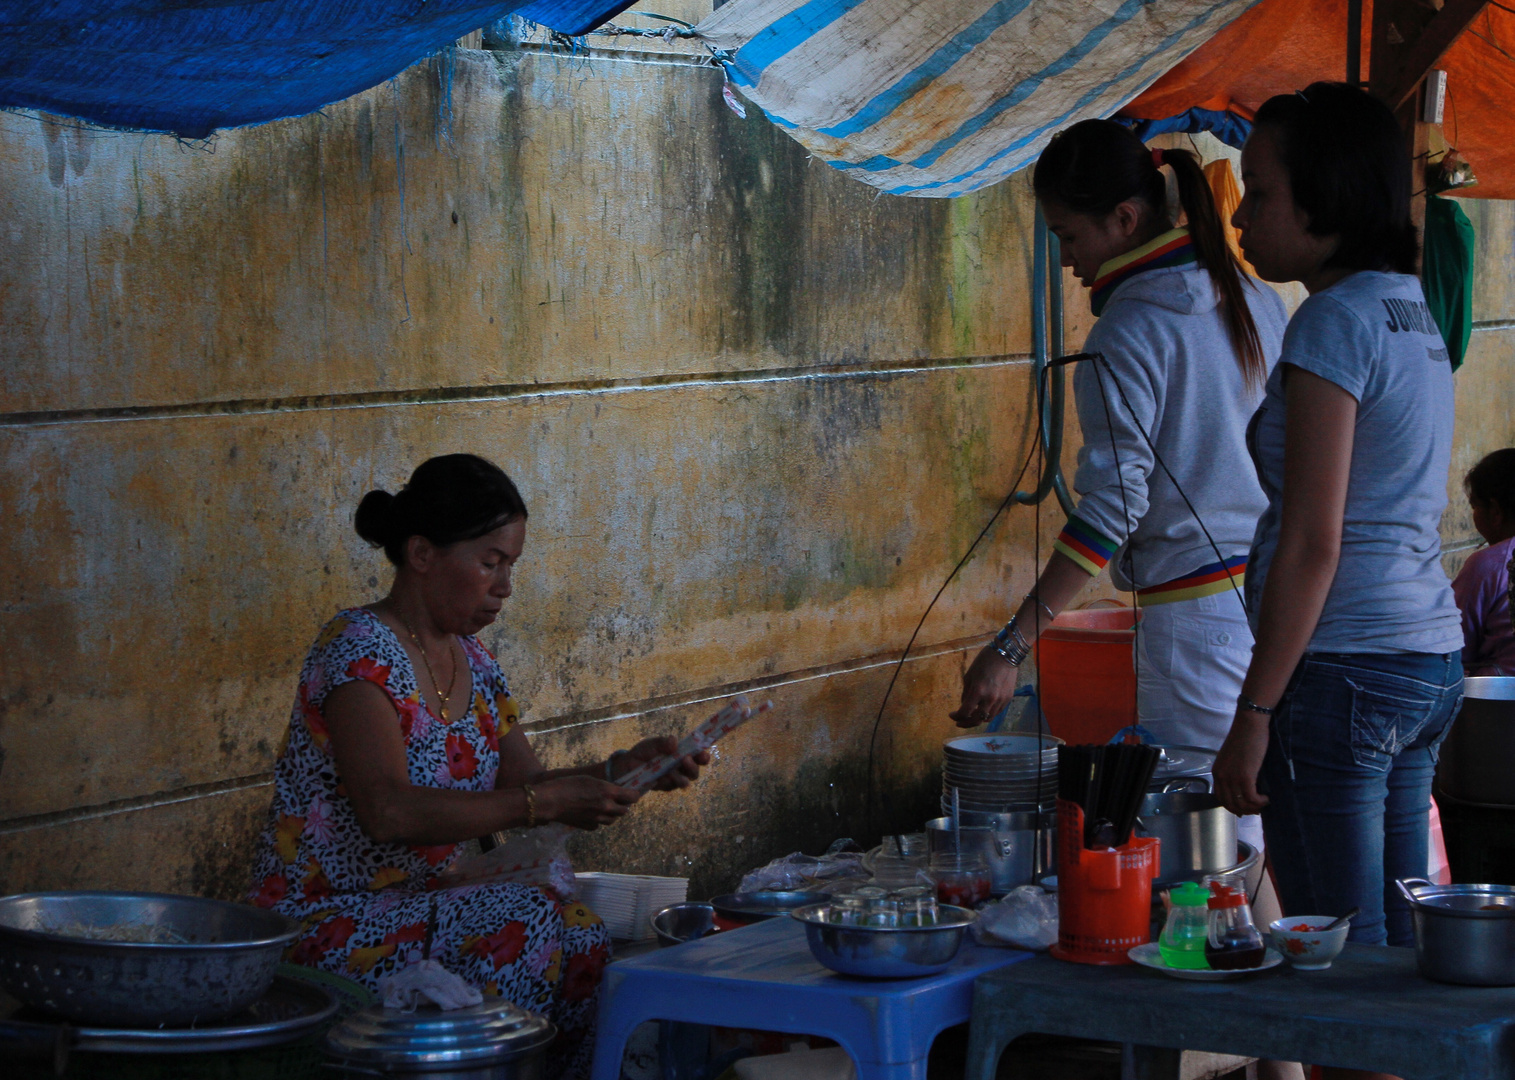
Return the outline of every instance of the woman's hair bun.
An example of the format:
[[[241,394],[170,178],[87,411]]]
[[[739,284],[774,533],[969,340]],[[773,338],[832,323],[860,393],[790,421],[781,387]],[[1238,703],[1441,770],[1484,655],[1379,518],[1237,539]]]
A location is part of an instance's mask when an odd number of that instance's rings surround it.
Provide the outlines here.
[[[527,509],[513,481],[498,466],[474,454],[452,454],[431,458],[418,467],[398,494],[373,489],[361,499],[353,521],[358,536],[375,546],[382,546],[390,562],[399,567],[404,565],[406,543],[412,535],[421,535],[438,547],[478,538],[511,522],[527,519]]]
[[[361,500],[355,514],[354,527],[359,537],[376,547],[386,546],[394,539],[397,496],[380,489],[376,489],[368,492]]]

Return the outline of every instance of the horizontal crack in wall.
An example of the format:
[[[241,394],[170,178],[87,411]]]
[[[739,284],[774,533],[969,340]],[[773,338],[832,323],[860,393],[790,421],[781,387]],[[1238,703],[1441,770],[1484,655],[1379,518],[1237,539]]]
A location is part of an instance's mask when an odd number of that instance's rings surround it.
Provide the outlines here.
[[[898,663],[898,654],[882,653],[847,661],[627,703],[545,719],[522,727],[530,735],[540,735],[601,723],[634,718],[653,712],[724,699],[739,693],[764,690]],[[265,772],[76,808],[0,819],[0,836],[68,824],[229,794],[273,783],[273,772]],[[907,662],[916,662],[980,646],[990,639],[987,634],[924,646],[911,652]]]
[[[895,375],[1030,363],[1029,355],[1011,355],[940,359],[912,359],[861,366],[844,364],[663,375],[626,379],[574,380],[549,383],[497,384],[193,402],[172,404],[0,413],[0,428],[80,423],[244,415],[277,412],[310,411],[459,403],[594,394],[638,392],[698,386]]]

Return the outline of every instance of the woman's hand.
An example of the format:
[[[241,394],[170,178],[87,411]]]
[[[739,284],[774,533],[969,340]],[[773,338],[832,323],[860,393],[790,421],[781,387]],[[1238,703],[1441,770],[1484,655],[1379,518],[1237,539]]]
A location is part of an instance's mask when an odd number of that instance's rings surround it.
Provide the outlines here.
[[[1016,688],[1018,669],[1012,666],[989,645],[982,649],[965,674],[960,707],[948,715],[961,727],[968,728],[987,723],[1001,712],[1010,701]]]
[[[671,737],[654,737],[643,740],[630,749],[617,754],[615,762],[617,776],[623,776],[646,763],[677,753],[678,739]],[[699,776],[700,768],[710,764],[711,758],[709,751],[702,751],[696,754],[684,756],[675,768],[664,776],[654,785],[653,790],[676,790],[689,787]]]
[[[538,822],[556,821],[589,831],[616,822],[640,799],[642,793],[587,775],[570,775],[543,781],[534,788]]]
[[[1213,770],[1213,792],[1227,810],[1239,816],[1257,814],[1270,800],[1257,791],[1257,781],[1269,743],[1269,718],[1249,711],[1238,710],[1225,740],[1217,755]]]

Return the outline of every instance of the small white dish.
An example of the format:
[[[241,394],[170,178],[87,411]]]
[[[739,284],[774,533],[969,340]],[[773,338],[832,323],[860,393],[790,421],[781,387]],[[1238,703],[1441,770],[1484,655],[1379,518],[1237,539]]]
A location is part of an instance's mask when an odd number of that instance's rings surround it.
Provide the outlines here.
[[[1342,952],[1350,930],[1350,922],[1328,932],[1322,929],[1335,919],[1331,916],[1298,916],[1279,919],[1269,924],[1272,943],[1297,970],[1323,970],[1329,968],[1333,960]]]
[[[1193,981],[1210,982],[1236,980],[1282,964],[1283,958],[1277,950],[1270,947],[1266,949],[1263,961],[1257,968],[1230,970],[1202,969],[1183,969],[1171,967],[1162,959],[1158,943],[1150,942],[1130,949],[1127,954],[1136,963],[1174,978]]]

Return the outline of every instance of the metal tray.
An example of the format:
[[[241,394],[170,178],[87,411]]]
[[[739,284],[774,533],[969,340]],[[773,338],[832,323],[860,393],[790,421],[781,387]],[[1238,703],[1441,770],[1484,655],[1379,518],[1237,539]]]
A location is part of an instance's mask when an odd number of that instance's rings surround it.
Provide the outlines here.
[[[140,1029],[92,1027],[70,1028],[68,1035],[72,1050],[79,1052],[150,1053],[194,1053],[223,1052],[271,1046],[293,1041],[319,1028],[336,1014],[340,1003],[323,985],[279,974],[265,994],[246,1009],[234,1016],[192,1027]],[[44,1034],[57,1031],[61,1024],[37,1014],[9,996],[0,994],[0,1025]]]
[[[710,902],[717,914],[731,920],[749,922],[767,919],[786,914],[798,908],[828,900],[827,894],[811,891],[789,890],[768,890],[743,893],[726,894],[713,898]]]

